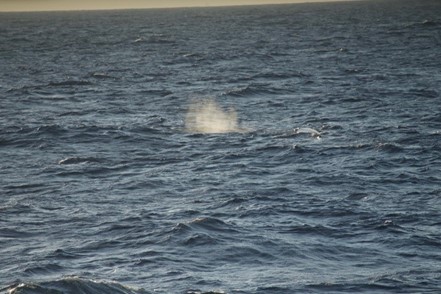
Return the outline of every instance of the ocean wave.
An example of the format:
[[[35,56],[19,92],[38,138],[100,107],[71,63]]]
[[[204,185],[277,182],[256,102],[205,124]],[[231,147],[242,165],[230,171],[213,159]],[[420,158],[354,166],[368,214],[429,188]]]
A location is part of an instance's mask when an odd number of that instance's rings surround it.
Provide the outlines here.
[[[5,238],[17,239],[22,238],[30,237],[35,236],[35,234],[17,229],[11,228],[4,228],[0,229],[0,235],[2,239]],[[12,212],[8,211],[6,212],[10,213]],[[1,207],[0,210],[1,211],[2,211]]]
[[[255,264],[264,265],[270,263],[277,259],[275,255],[271,254],[272,251],[267,249],[262,246],[255,246],[251,245],[247,246],[243,246],[237,245],[239,246],[231,246],[225,249],[220,260],[229,263],[243,263],[248,265],[257,265]]]
[[[421,22],[421,25],[426,26],[436,26],[440,25],[440,22],[439,21],[429,20],[425,20]]]
[[[411,88],[408,93],[413,96],[421,97],[426,98],[438,98],[439,96],[439,92],[433,89],[427,89],[415,88]]]
[[[113,76],[103,72],[92,72],[86,77],[90,78],[89,77],[96,79],[107,79],[114,80],[117,78]]]
[[[117,282],[87,279],[78,277],[68,277],[57,280],[34,283],[21,283],[18,285],[12,286],[7,289],[9,294],[43,294],[52,293],[75,294],[100,294],[104,293],[121,294],[146,294],[151,293],[144,290],[122,285]]]
[[[89,81],[81,80],[65,80],[63,81],[53,81],[48,83],[47,86],[54,87],[75,86],[80,86],[91,85],[93,84]]]
[[[40,134],[45,134],[58,135],[65,132],[65,128],[60,125],[56,124],[52,124],[48,125],[45,125],[39,126],[35,128],[35,131]]]
[[[438,292],[436,291],[426,290],[430,288],[437,289],[439,282],[438,282],[441,272],[429,270],[425,267],[419,267],[410,271],[397,270],[373,273],[366,278],[353,277],[344,281],[336,280],[328,280],[317,283],[311,282],[307,283],[302,291],[307,292],[332,293],[415,293]]]
[[[154,133],[161,130],[152,127],[162,128],[162,125],[149,127],[143,126],[139,129],[137,125],[132,125],[123,127],[118,125],[72,124],[63,124],[59,124],[29,125],[25,126],[19,125],[14,125],[6,128],[0,131],[0,145],[27,146],[48,146],[53,144],[59,140],[63,140],[75,143],[88,141],[101,140],[134,140],[148,133]],[[77,113],[76,115],[84,116],[84,113]],[[150,132],[146,131],[150,128]],[[72,113],[67,115],[74,115]],[[61,117],[64,117],[62,113]]]
[[[397,144],[391,143],[376,143],[378,144],[373,144],[373,147],[379,150],[384,151],[390,153],[398,153],[403,151],[403,148]]]
[[[85,163],[99,163],[103,161],[103,159],[94,157],[66,157],[58,162],[59,165],[69,165]]]
[[[207,291],[209,292],[198,290],[188,290],[184,293],[187,294],[226,294],[226,292],[220,290],[212,291]]]
[[[222,221],[222,220],[210,217],[199,217],[187,222],[178,224],[173,228],[173,232],[178,233],[184,233],[193,231],[196,232],[209,232],[232,233],[238,232],[231,226]]]
[[[226,223],[219,219],[208,217],[199,217],[186,222],[179,223],[166,233],[163,240],[167,243],[171,242],[185,246],[204,246],[224,243],[226,239],[230,239],[238,232],[233,226]]]
[[[337,235],[340,231],[340,229],[337,229],[321,225],[314,225],[302,224],[304,225],[300,225],[292,226],[281,231],[281,233],[288,234],[302,234],[321,235],[327,237],[331,237]]]
[[[66,130],[64,127],[58,124],[43,124],[45,125],[34,126],[30,125],[26,126],[22,125],[15,125],[5,128],[4,129],[0,131],[0,134],[9,135],[7,136],[22,135],[59,135],[65,132]]]
[[[223,232],[236,233],[237,231],[230,225],[219,219],[210,217],[201,217],[193,219],[189,223],[190,227],[194,229],[201,229],[214,232]]]
[[[405,26],[405,28],[411,28],[415,27],[428,28],[437,27],[441,25],[441,21],[439,21],[431,19],[425,19],[425,20],[417,22],[412,23]]]
[[[286,94],[290,92],[287,89],[276,87],[272,84],[256,83],[252,83],[247,85],[239,86],[229,89],[223,92],[222,95],[226,96],[239,97],[245,97],[259,95],[259,96],[263,95],[267,95]]]
[[[307,77],[311,76],[302,72],[298,71],[289,71],[285,72],[273,71],[264,71],[266,72],[259,73],[253,76],[252,78],[256,79],[261,78],[271,80],[271,81],[276,80],[282,79],[301,78]]]
[[[45,257],[57,260],[64,260],[77,259],[77,258],[81,257],[81,255],[77,253],[68,251],[69,250],[57,249],[49,254]]]

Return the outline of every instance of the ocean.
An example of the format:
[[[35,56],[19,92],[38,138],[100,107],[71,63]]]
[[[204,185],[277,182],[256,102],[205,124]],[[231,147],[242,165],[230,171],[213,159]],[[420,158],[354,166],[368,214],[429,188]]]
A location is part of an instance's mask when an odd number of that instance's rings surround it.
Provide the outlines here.
[[[441,293],[441,0],[376,0],[328,3],[202,8],[59,12],[0,13],[0,293],[195,293]]]

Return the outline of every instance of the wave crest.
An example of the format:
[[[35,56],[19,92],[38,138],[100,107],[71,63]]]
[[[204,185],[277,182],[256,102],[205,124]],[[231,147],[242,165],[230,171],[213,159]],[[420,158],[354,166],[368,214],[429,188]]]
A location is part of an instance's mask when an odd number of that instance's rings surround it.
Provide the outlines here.
[[[30,293],[34,294],[57,293],[68,293],[85,294],[102,293],[125,294],[147,294],[148,292],[142,289],[137,289],[125,286],[115,282],[105,281],[98,281],[80,278],[78,277],[69,277],[58,280],[36,283],[24,283],[11,287],[8,291],[9,294],[25,294]]]

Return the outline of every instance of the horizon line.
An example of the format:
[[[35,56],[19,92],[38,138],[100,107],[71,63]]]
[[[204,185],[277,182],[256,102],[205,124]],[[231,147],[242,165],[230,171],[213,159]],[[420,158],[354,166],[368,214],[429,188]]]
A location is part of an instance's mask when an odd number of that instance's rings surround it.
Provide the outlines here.
[[[41,9],[23,10],[21,9],[3,10],[0,8],[0,13],[21,13],[44,12],[71,12],[106,11],[129,10],[146,10],[169,9],[199,8],[213,8],[230,7],[253,6],[263,6],[284,5],[307,4],[334,3],[332,2],[352,2],[356,1],[358,2],[366,0],[299,0],[294,2],[287,2],[265,3],[247,3],[218,5],[214,4],[214,5],[207,4],[203,5],[164,6],[144,7],[124,7],[96,8],[77,8],[65,9],[61,8],[47,9]]]

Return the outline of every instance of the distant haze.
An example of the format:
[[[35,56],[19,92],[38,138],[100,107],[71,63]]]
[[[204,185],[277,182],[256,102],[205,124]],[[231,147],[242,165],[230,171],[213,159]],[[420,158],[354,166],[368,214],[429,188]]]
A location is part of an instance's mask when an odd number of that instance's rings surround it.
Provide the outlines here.
[[[213,6],[236,5],[269,4],[296,3],[307,2],[331,2],[336,0],[277,0],[273,1],[265,0],[183,0],[127,0],[125,1],[115,0],[33,0],[0,0],[0,11],[36,11],[59,10],[84,10],[107,9],[119,9],[142,8],[180,7],[197,6]]]

